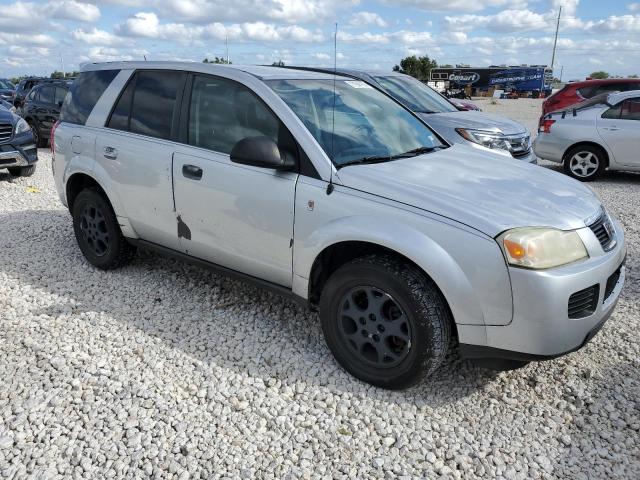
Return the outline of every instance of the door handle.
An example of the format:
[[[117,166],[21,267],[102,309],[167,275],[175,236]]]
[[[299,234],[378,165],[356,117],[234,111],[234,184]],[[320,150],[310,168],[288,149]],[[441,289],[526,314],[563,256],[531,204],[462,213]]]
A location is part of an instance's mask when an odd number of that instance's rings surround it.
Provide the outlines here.
[[[104,148],[103,153],[104,157],[111,160],[115,160],[117,158],[118,154],[117,149],[113,147],[107,146],[105,147]]]
[[[618,131],[621,129],[618,127],[612,126],[614,127],[603,127],[603,129],[610,131]]]
[[[184,177],[189,178],[195,180],[200,180],[203,175],[203,171],[200,167],[193,165],[185,164],[182,168],[182,172]]]

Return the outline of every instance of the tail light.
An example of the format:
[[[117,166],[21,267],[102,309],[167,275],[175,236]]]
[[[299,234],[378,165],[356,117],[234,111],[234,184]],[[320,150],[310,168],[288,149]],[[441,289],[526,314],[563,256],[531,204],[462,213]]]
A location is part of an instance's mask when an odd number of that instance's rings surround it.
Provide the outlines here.
[[[538,132],[541,133],[550,133],[551,127],[551,126],[557,122],[555,120],[547,119],[546,119],[541,121]]]

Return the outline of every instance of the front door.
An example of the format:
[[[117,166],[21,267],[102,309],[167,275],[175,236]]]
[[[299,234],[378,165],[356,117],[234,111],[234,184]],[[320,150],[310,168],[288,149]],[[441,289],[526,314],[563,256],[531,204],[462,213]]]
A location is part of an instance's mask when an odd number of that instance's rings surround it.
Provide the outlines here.
[[[272,169],[235,164],[230,159],[230,151],[240,139],[263,135],[273,138],[282,149],[295,150],[293,138],[284,125],[253,92],[243,85],[228,79],[206,75],[196,75],[193,80],[185,142],[190,145],[174,153],[173,164],[174,194],[181,247],[185,253],[283,286],[290,286],[292,277],[292,249],[295,191],[298,174],[294,172],[278,172]]]
[[[625,100],[608,110],[598,120],[598,132],[612,152],[614,157],[613,161],[618,165],[640,168],[640,97]]]

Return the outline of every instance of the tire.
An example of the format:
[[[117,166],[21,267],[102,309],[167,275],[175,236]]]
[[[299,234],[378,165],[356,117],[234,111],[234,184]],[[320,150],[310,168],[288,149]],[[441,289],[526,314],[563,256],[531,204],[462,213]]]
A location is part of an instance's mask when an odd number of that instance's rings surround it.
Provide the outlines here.
[[[36,164],[23,167],[16,167],[8,168],[9,173],[13,176],[18,177],[30,177],[35,173],[36,169]]]
[[[110,204],[103,194],[94,189],[85,189],[79,193],[74,202],[72,212],[74,232],[80,249],[87,260],[96,267],[105,270],[115,269],[129,263],[135,253],[135,248],[127,242],[121,231],[115,214]]]
[[[27,121],[31,128],[37,148],[43,148],[47,147],[48,142],[47,139],[43,139],[40,134],[39,130],[35,123],[31,120]]]
[[[353,260],[336,270],[327,281],[320,298],[320,317],[326,342],[339,364],[348,372],[357,378],[378,387],[394,390],[408,388],[434,372],[440,365],[447,354],[451,333],[451,314],[444,298],[434,283],[414,267],[389,256],[373,255]]]
[[[588,145],[579,145],[569,150],[565,156],[564,165],[564,172],[568,175],[580,181],[591,181],[601,176],[606,167],[606,155],[603,149],[596,146]]]

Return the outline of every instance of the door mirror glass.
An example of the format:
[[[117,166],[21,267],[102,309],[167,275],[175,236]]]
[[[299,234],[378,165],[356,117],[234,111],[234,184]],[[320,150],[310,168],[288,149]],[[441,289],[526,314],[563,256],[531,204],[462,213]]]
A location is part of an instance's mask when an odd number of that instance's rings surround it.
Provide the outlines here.
[[[237,142],[231,150],[230,157],[232,162],[240,164],[279,170],[292,170],[295,166],[295,160],[285,153],[283,154],[274,140],[266,136],[258,136],[245,138]]]

